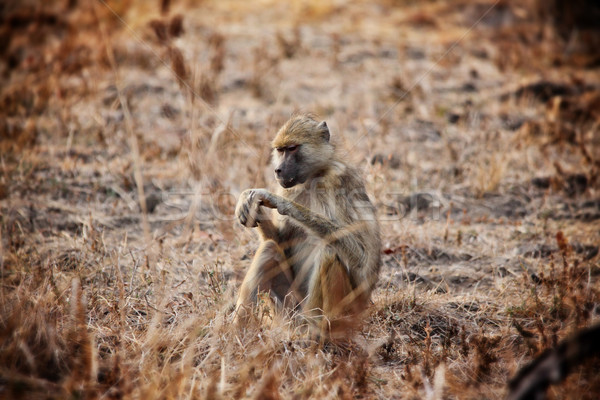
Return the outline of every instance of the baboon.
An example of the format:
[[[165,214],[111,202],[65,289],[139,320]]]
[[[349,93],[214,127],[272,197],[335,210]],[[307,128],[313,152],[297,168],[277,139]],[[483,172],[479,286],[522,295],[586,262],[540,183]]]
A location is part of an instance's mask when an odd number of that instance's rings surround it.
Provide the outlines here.
[[[335,151],[326,121],[319,122],[311,115],[295,115],[282,126],[272,143],[274,173],[280,186],[276,194],[263,189],[250,189],[243,192],[238,201],[235,213],[240,223],[247,227],[256,227],[262,241],[240,288],[236,309],[238,322],[246,321],[259,293],[264,291],[281,308],[301,311],[302,315],[328,335],[347,329],[366,307],[377,281],[380,265],[380,235],[375,210],[367,195],[363,182],[356,169],[347,164]],[[264,208],[275,209],[276,213]]]

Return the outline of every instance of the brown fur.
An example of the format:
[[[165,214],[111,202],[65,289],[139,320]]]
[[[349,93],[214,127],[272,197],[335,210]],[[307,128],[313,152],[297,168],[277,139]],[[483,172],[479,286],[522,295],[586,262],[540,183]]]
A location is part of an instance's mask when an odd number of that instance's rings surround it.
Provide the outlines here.
[[[366,306],[377,281],[380,263],[380,236],[375,210],[368,197],[358,172],[338,157],[329,141],[329,131],[325,123],[319,123],[310,116],[298,115],[286,122],[273,141],[273,153],[275,168],[283,163],[294,184],[290,187],[279,187],[275,195],[264,189],[251,189],[242,193],[236,208],[236,215],[242,224],[248,227],[257,227],[262,241],[240,289],[237,305],[238,321],[245,321],[260,291],[269,292],[274,301],[286,308],[301,309],[306,317],[321,326],[328,335],[337,334],[355,321]],[[264,207],[276,209],[277,213],[269,218]]]

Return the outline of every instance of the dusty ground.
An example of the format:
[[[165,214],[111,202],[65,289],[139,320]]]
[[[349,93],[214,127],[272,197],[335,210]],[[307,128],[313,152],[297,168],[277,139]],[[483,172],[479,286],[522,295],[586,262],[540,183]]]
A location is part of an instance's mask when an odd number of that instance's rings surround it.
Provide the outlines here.
[[[585,41],[564,40],[531,8],[506,2],[440,2],[291,2],[163,2],[163,11],[157,2],[97,1],[73,6],[3,5],[0,123],[0,224],[1,231],[0,397],[217,398],[503,398],[510,377],[535,356],[574,332],[600,320],[598,292],[600,227],[600,78],[597,55],[585,51]],[[238,225],[231,216],[238,193],[249,187],[273,187],[268,145],[279,125],[295,110],[312,111],[327,120],[338,148],[362,169],[369,192],[378,209],[384,244],[380,283],[362,331],[345,344],[321,345],[263,307],[256,323],[242,333],[231,328],[231,304],[258,242],[253,232]],[[555,398],[596,398],[600,392],[598,364],[591,363],[549,392]]]

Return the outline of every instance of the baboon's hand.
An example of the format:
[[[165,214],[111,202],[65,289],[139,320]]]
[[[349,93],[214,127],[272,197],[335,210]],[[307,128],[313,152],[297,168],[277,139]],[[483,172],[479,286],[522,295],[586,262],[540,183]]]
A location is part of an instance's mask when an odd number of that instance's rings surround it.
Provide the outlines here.
[[[272,203],[272,196],[266,189],[250,189],[243,192],[240,196],[236,207],[235,214],[241,224],[247,227],[256,227],[261,219],[265,218],[264,212],[261,210],[261,206],[272,208],[276,207]]]

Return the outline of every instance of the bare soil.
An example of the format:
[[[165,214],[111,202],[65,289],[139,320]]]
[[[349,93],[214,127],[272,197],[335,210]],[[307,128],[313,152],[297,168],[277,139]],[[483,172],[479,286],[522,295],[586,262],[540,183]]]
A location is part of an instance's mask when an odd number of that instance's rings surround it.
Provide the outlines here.
[[[598,54],[588,49],[598,31],[564,37],[531,2],[463,1],[290,2],[199,1],[113,2],[7,2],[2,8],[0,59],[0,398],[419,398],[496,399],[506,397],[509,378],[547,348],[600,320],[600,78]],[[259,240],[234,220],[233,212],[238,193],[250,187],[274,187],[268,146],[279,125],[297,110],[314,112],[327,121],[338,149],[360,168],[377,209],[383,233],[382,266],[379,285],[362,329],[343,343],[320,343],[261,302],[255,321],[243,332],[232,327],[232,303]],[[550,398],[597,398],[600,393],[600,373],[596,358],[548,391]]]

